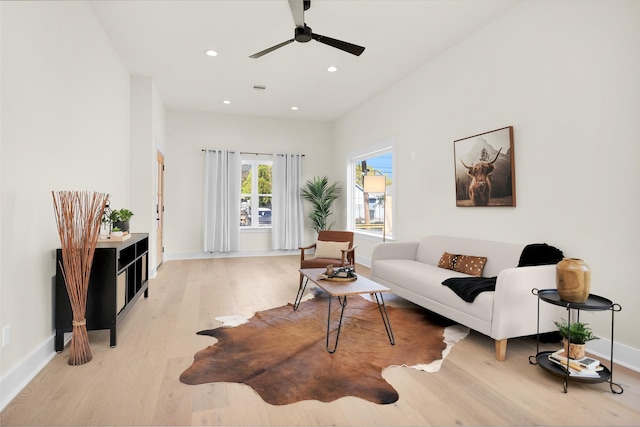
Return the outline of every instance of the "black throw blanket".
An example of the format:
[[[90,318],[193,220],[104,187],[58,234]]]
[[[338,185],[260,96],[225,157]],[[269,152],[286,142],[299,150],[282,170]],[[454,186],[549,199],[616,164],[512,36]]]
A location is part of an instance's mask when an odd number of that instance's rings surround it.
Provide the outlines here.
[[[495,291],[497,277],[456,277],[448,278],[441,284],[447,286],[466,302],[472,303],[481,292],[488,291]],[[519,262],[518,267],[556,264],[564,258],[562,251],[545,243],[528,244],[523,250]]]
[[[452,278],[449,278],[442,282],[443,285],[447,286],[465,301],[470,303],[474,301],[478,294],[484,291],[495,291],[496,281],[497,277],[492,277],[488,278],[482,277],[456,277]]]

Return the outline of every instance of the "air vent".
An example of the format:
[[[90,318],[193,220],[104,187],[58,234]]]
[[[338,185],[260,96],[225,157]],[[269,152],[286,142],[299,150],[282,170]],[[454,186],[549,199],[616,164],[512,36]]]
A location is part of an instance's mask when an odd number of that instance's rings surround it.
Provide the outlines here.
[[[266,86],[262,85],[255,85],[254,84],[253,89],[258,91],[262,91],[266,90]]]

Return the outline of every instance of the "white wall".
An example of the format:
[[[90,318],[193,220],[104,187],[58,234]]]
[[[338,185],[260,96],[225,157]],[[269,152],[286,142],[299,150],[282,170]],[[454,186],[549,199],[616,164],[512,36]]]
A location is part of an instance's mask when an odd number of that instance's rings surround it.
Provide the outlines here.
[[[640,350],[640,338],[636,325],[640,324],[640,300],[635,269],[639,253],[640,161],[640,1],[561,1],[545,2],[525,0],[484,28],[336,123],[334,147],[337,156],[395,135],[397,143],[396,198],[396,233],[398,240],[413,240],[422,235],[443,234],[524,243],[545,242],[563,249],[566,256],[583,258],[592,268],[592,292],[621,303],[623,310],[616,314],[616,342]],[[514,126],[517,208],[456,208],[455,203],[453,156],[453,140],[511,125]],[[594,326],[596,333],[609,338],[611,315],[586,313],[581,318]],[[372,244],[359,239],[358,254],[370,258]],[[338,162],[334,174],[345,176]]]
[[[204,155],[201,149],[228,149],[261,153],[293,153],[306,154],[303,163],[303,180],[330,174],[329,166],[335,161],[331,147],[331,126],[327,123],[308,121],[264,118],[169,110],[166,117],[165,224],[165,254],[167,259],[198,256],[202,254],[203,172]],[[241,230],[240,248],[242,252],[269,251],[271,246],[270,232],[256,232]],[[305,227],[305,244],[316,240],[311,228]]]
[[[0,271],[0,325],[11,327],[11,343],[0,351],[0,405],[4,403],[31,372],[29,362],[39,363],[53,352],[53,302],[55,267],[55,249],[60,246],[51,196],[52,190],[88,190],[110,193],[114,205],[127,205],[129,201],[129,76],[87,4],[83,2],[0,2],[1,18],[1,69],[2,87],[1,132],[2,152],[0,178],[1,192],[0,221],[1,246]]]
[[[156,250],[157,234],[156,213],[157,175],[156,152],[162,149],[164,142],[164,107],[161,98],[153,81],[150,77],[133,76],[131,80],[131,145],[130,182],[131,200],[129,206],[112,206],[113,209],[127,208],[134,212],[130,226],[130,231],[134,233],[149,233],[149,272],[151,278],[155,276],[158,257]]]

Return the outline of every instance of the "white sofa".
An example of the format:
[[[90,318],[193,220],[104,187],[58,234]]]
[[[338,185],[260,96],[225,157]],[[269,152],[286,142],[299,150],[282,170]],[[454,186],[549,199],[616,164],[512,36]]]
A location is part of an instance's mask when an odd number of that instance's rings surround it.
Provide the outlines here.
[[[540,289],[555,288],[555,265],[517,267],[522,251],[526,245],[443,236],[428,236],[417,242],[386,242],[377,244],[374,248],[371,263],[371,279],[390,288],[393,293],[425,308],[495,339],[496,358],[501,361],[506,359],[507,339],[537,334],[538,330],[537,316],[538,308],[537,298],[531,291],[535,288]],[[497,277],[494,291],[480,292],[472,303],[464,300],[442,282],[451,277],[471,277],[466,274],[437,267],[443,252],[484,257],[488,258],[481,277]],[[538,305],[540,310],[540,333],[558,330],[552,321],[567,315],[565,308],[543,303]]]

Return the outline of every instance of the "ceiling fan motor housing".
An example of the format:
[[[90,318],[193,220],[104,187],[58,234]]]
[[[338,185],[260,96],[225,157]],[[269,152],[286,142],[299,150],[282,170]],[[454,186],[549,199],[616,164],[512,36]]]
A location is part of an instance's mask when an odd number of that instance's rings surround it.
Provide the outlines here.
[[[305,43],[311,40],[312,38],[312,29],[306,25],[303,27],[296,27],[295,30],[295,35],[294,37],[296,41],[300,42]]]
[[[310,8],[311,0],[289,0],[289,4],[296,27],[294,31],[294,37],[250,56],[250,58],[259,58],[266,54],[285,46],[295,41],[303,43],[307,43],[311,40],[315,40],[321,43],[341,50],[352,54],[358,56],[362,54],[365,48],[354,44],[313,33],[311,28],[307,26],[304,20],[304,12]]]

